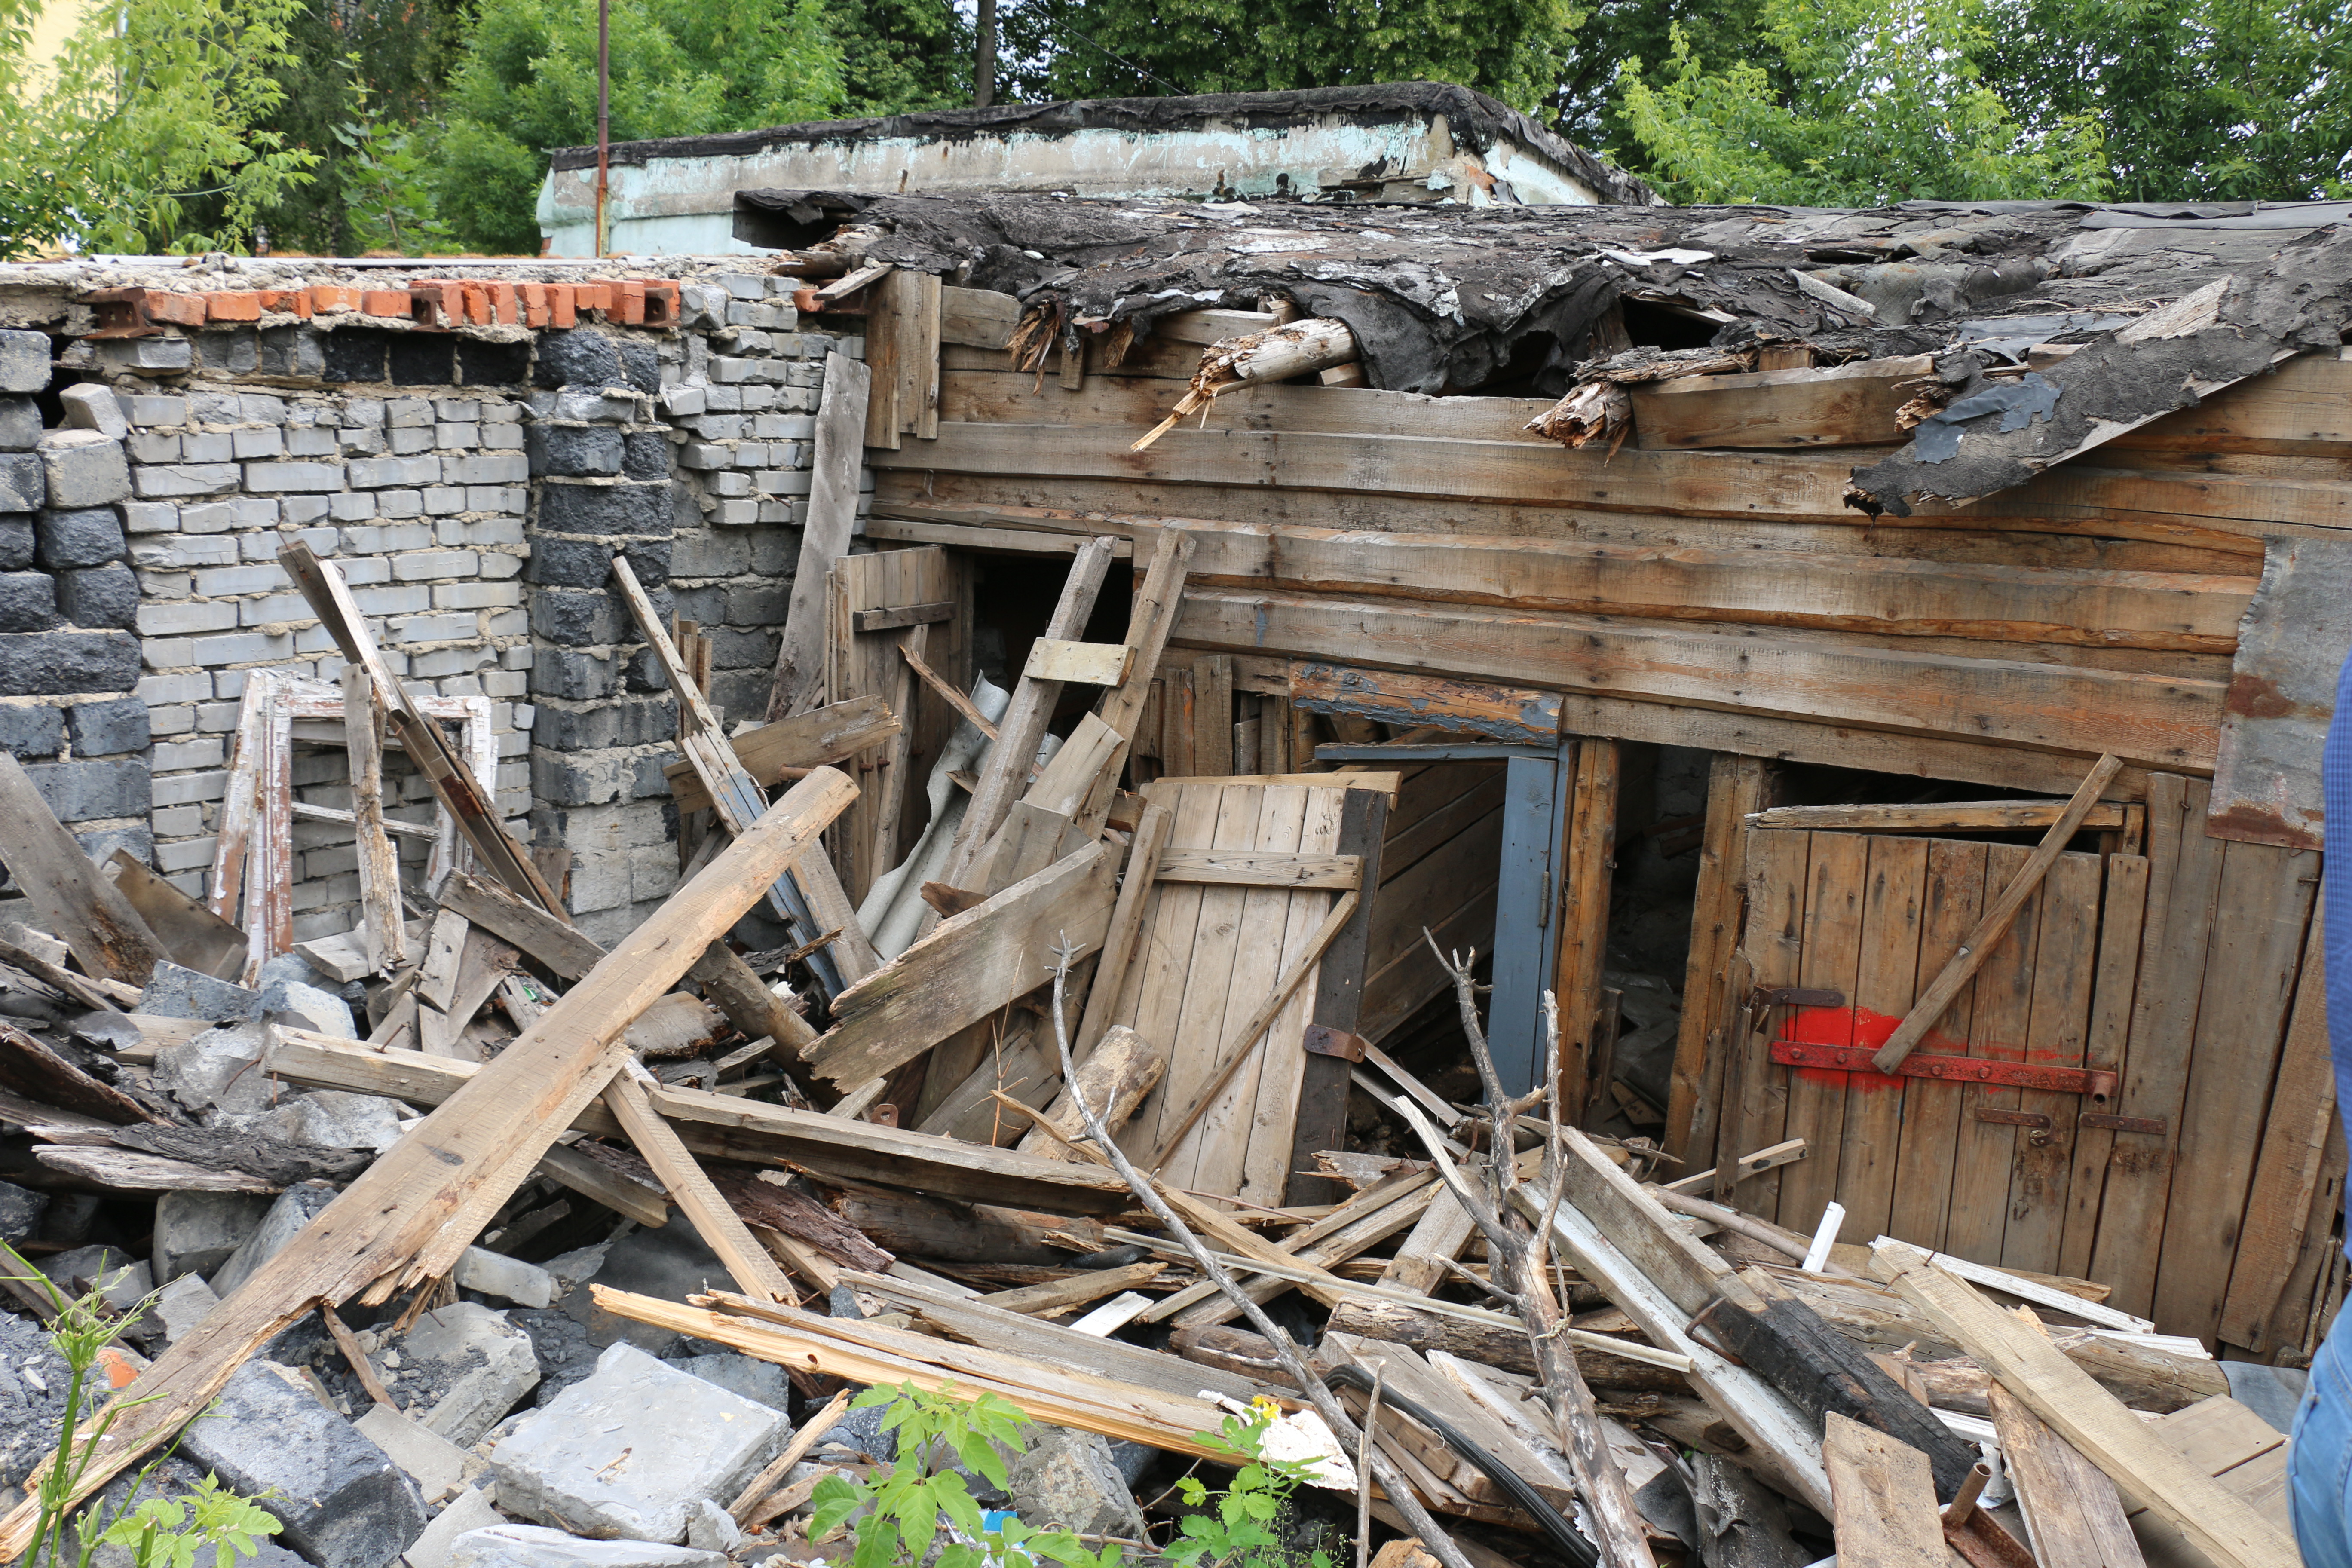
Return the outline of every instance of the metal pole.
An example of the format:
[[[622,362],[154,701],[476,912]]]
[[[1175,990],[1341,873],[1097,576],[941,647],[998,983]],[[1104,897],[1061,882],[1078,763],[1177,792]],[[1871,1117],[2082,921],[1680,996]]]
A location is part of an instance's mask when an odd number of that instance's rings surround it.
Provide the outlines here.
[[[609,46],[610,0],[599,0],[598,15],[597,159],[594,200],[594,234],[596,257],[603,258],[608,253],[607,204],[610,130],[609,116],[610,61]]]

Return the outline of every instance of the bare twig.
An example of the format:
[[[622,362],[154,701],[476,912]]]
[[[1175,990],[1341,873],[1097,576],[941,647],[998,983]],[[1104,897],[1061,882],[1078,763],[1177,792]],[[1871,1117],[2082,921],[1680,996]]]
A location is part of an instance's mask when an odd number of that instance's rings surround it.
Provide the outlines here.
[[[1233,1279],[1167,1202],[1151,1180],[1137,1170],[1081,1093],[1073,1095],[1090,1138],[1139,1199],[1189,1253],[1201,1271],[1272,1345],[1284,1368],[1343,1447],[1362,1436],[1323,1380],[1309,1369],[1292,1339]],[[1371,1474],[1406,1525],[1447,1568],[1473,1568],[1461,1548],[1423,1506],[1406,1479],[1376,1447],[1367,1449]],[[1064,994],[1067,973],[1079,951],[1065,941],[1056,946],[1052,1009],[1055,1038],[1066,1084],[1076,1084],[1076,1067],[1064,1021]]]
[[[1517,1157],[1509,1133],[1518,1112],[1501,1083],[1477,1016],[1469,960],[1442,952],[1425,931],[1430,948],[1454,980],[1464,1026],[1485,1089],[1496,1133],[1484,1167],[1487,1196],[1477,1195],[1446,1156],[1439,1132],[1415,1105],[1401,1100],[1395,1108],[1436,1158],[1439,1173],[1489,1242],[1490,1274],[1509,1279],[1559,1437],[1590,1517],[1605,1568],[1654,1568],[1646,1531],[1623,1474],[1605,1440],[1594,1400],[1571,1352],[1561,1343],[1566,1317],[1546,1270],[1545,1245],[1506,1195],[1517,1181]],[[1547,1216],[1560,1200],[1565,1180],[1557,1088],[1549,1086],[1541,1094],[1549,1112],[1544,1168]],[[1556,1087],[1558,1043],[1556,1007],[1547,996],[1547,1081]]]

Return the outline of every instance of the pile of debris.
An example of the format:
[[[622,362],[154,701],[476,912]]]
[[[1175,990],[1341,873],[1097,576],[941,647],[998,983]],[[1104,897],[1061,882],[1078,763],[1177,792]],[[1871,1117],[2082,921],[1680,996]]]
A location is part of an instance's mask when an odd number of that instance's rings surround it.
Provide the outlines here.
[[[127,1318],[113,1424],[79,1489],[93,1494],[185,1427],[162,1484],[184,1491],[208,1469],[283,1522],[265,1557],[345,1568],[846,1561],[847,1541],[810,1537],[818,1486],[897,1459],[888,1414],[847,1406],[857,1385],[996,1394],[1042,1425],[988,1502],[1147,1559],[1199,1508],[1175,1482],[1234,1459],[1202,1434],[1268,1400],[1314,1463],[1283,1524],[1286,1545],[1390,1563],[2287,1563],[2281,1435],[2237,1403],[2204,1350],[2103,1305],[2096,1285],[1983,1268],[1903,1247],[1792,1235],[1732,1206],[1742,1179],[1807,1153],[1793,1144],[1663,1182],[1660,1150],[1591,1137],[1560,1110],[1554,1067],[1519,1094],[1495,1070],[1468,961],[1445,955],[1484,1099],[1455,1105],[1349,1030],[1343,958],[1371,908],[1360,828],[1397,776],[1368,768],[1118,786],[1185,584],[1192,540],[1162,530],[1119,645],[1080,641],[1114,547],[1078,545],[1060,604],[1012,692],[940,690],[963,717],[907,854],[889,800],[868,827],[893,864],[855,910],[821,842],[860,793],[836,763],[881,747],[904,776],[907,727],[873,699],[820,707],[806,670],[775,721],[727,735],[624,558],[613,581],[680,701],[679,809],[716,814],[691,873],[659,913],[606,952],[569,924],[547,870],[485,810],[479,765],[384,664],[333,566],[294,543],[280,557],[349,663],[341,689],[249,679],[209,903],[197,903],[127,856],[93,867],[11,758],[0,757],[7,867],[37,918],[0,932],[0,1117],[11,1131],[0,1232],[65,1290],[101,1288]],[[290,941],[288,752],[298,734],[347,745],[365,922],[332,942]],[[7,1318],[0,1480],[27,1490],[56,1438],[66,1370],[32,1324]],[[383,811],[382,759],[395,745],[430,784],[447,825],[420,896],[402,885]],[[1402,1154],[1339,1147],[1351,1091],[1381,1106]],[[793,942],[747,954],[728,936],[763,902]],[[1056,748],[1045,730],[1067,683],[1102,691]],[[0,1555],[26,1549],[38,1500],[0,1521]],[[934,681],[912,626],[901,692]],[[929,1077],[935,1110],[899,1127]]]

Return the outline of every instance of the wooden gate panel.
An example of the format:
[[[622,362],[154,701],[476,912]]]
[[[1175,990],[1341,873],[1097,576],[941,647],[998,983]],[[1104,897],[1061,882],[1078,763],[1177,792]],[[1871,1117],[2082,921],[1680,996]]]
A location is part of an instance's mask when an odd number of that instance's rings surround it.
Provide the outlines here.
[[[1743,942],[1753,986],[1760,991],[1796,985],[1802,942],[1805,893],[1811,834],[1781,830],[1751,835],[1748,860],[1749,884],[1747,931]],[[1769,1059],[1769,1042],[1779,1028],[1780,1008],[1748,1005],[1747,998],[1734,997],[1727,1009],[1735,1020],[1738,1058],[1728,1095],[1734,1105],[1727,1149],[1736,1154],[1767,1147],[1788,1138],[1789,1074]],[[1739,1205],[1763,1216],[1776,1215],[1786,1167],[1772,1170],[1738,1187]]]
[[[1943,1251],[1964,1099],[1956,1092],[1909,1094],[1906,1089],[1899,1157],[1886,1234]],[[1987,845],[1979,841],[1931,840],[1929,846],[1917,974],[1932,978],[1953,957],[1979,921],[1986,895]],[[1961,989],[1937,1026],[1940,1034],[1956,1042],[1969,1039],[1975,1004],[1974,982]]]

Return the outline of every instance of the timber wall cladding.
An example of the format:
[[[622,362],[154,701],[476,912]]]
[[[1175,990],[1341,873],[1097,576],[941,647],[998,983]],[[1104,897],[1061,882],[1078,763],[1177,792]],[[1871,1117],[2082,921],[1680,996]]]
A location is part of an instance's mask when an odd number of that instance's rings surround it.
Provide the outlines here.
[[[2114,1287],[2111,1305],[2155,1319],[2161,1331],[2218,1337],[2251,1346],[2269,1338],[2304,1245],[2326,1246],[2326,1223],[2308,1226],[2326,1121],[2282,1103],[2279,1125],[2265,1132],[2275,1085],[2311,1078],[2316,1029],[2301,1023],[2281,1069],[2314,905],[2317,854],[2206,838],[2204,784],[2158,774],[2151,787],[2148,855],[2063,855],[1920,1050],[1922,1054],[2116,1072],[2118,1088],[2108,1103],[2047,1089],[1780,1065],[1771,1055],[1775,1037],[1820,1046],[1876,1047],[2031,851],[1970,841],[1768,829],[1750,836],[1745,960],[1756,987],[1837,991],[1845,1005],[1756,1008],[1731,1073],[1722,1121],[1740,1150],[1801,1136],[1814,1156],[1743,1185],[1740,1204],[1809,1233],[1830,1200],[1845,1205],[1850,1240],[1885,1234],[1989,1265],[2091,1278]]]

